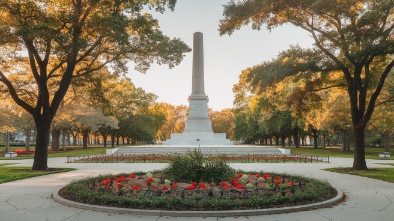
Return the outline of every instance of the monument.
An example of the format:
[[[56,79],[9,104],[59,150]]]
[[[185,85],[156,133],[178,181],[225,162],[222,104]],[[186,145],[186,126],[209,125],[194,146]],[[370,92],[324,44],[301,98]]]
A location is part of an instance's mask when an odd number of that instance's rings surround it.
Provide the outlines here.
[[[172,133],[169,138],[162,144],[167,145],[232,145],[232,142],[228,139],[226,139],[226,133],[213,133],[212,124],[208,115],[208,97],[205,93],[204,82],[204,65],[203,42],[203,35],[200,31],[193,34],[193,53],[192,76],[192,92],[188,99],[189,103],[189,112],[187,120],[185,124],[185,128],[183,133]]]

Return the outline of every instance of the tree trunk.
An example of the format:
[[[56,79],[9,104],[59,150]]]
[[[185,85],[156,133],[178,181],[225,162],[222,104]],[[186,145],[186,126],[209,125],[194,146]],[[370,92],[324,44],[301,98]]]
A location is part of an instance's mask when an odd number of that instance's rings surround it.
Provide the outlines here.
[[[293,133],[294,144],[296,148],[299,148],[300,146],[300,136],[298,131],[297,131]]]
[[[111,135],[111,147],[114,147],[115,141],[115,135],[113,135],[115,134]]]
[[[341,150],[341,152],[349,152],[350,150],[350,136],[348,132],[347,131],[343,133],[343,138],[342,138],[343,140]]]
[[[325,149],[326,145],[326,136],[324,132],[323,135],[323,144],[322,149]]]
[[[107,135],[103,135],[103,138],[104,148],[106,148],[107,142]]]
[[[24,130],[26,138],[25,148],[26,152],[30,152],[30,148],[31,134],[31,129],[30,127],[26,127]]]
[[[83,149],[87,149],[88,145],[88,141],[89,135],[90,130],[88,129],[83,129],[82,132],[83,145]]]
[[[71,144],[71,139],[70,132],[68,132],[67,135],[67,146],[70,146]]]
[[[354,151],[354,156],[353,169],[356,170],[366,170],[368,169],[366,164],[365,155],[365,128],[363,127],[357,127],[355,128],[354,129],[355,142]]]
[[[8,153],[9,149],[9,144],[10,136],[8,130],[5,135],[5,153]]]
[[[275,136],[275,144],[278,145],[279,145],[279,136]]]
[[[318,145],[318,134],[317,130],[313,130],[312,132],[314,141],[314,148],[317,149]]]
[[[56,150],[55,151],[59,150],[60,144],[60,138],[61,130],[58,128],[56,128],[52,130],[52,150]]]
[[[65,147],[66,139],[67,129],[62,129],[62,134],[61,132],[62,136],[61,134],[62,138],[62,148],[64,151]]]
[[[36,145],[35,149],[34,160],[32,168],[32,170],[46,170],[48,167],[48,151],[50,132],[50,128],[51,120],[47,119],[43,119],[38,123],[36,123]]]
[[[390,140],[389,131],[384,131],[386,132],[381,132],[381,135],[383,143],[384,148],[384,152],[390,152],[389,141]]]
[[[73,131],[72,135],[73,139],[73,146],[77,146],[77,137],[78,133],[74,133]]]

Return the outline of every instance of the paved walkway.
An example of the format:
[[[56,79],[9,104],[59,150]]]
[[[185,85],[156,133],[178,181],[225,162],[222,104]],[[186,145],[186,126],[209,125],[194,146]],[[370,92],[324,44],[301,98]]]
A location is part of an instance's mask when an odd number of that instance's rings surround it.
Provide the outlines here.
[[[78,170],[65,173],[55,174],[0,184],[0,221],[71,221],[82,220],[107,221],[111,220],[122,221],[130,220],[147,221],[161,221],[202,220],[206,221],[217,220],[229,220],[244,221],[265,220],[272,221],[277,220],[284,221],[297,220],[326,221],[331,220],[338,221],[342,220],[351,221],[369,221],[373,220],[380,221],[392,221],[394,217],[394,183],[385,182],[361,177],[327,172],[320,169],[331,167],[351,167],[353,159],[332,158],[330,163],[297,163],[231,164],[234,168],[248,170],[284,172],[314,177],[328,181],[347,195],[346,201],[330,208],[324,208],[315,210],[283,214],[241,217],[191,217],[139,216],[134,215],[99,212],[74,208],[62,205],[54,201],[50,196],[54,191],[74,180],[103,174],[138,171],[148,171],[163,168],[167,164],[130,164],[126,163],[76,164],[66,164],[66,158],[50,158],[48,163],[49,167],[72,167]],[[394,163],[394,160],[387,161],[367,160],[368,167],[389,167],[375,163]],[[18,165],[32,166],[32,160],[22,160],[10,161],[0,160],[0,163],[19,163]]]

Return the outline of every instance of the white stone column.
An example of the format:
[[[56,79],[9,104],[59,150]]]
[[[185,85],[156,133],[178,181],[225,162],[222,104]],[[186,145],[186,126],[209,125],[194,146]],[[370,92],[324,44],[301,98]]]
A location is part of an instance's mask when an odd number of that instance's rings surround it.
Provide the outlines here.
[[[192,75],[192,95],[205,95],[204,82],[204,62],[203,41],[203,34],[200,32],[195,32],[193,35],[193,54]]]

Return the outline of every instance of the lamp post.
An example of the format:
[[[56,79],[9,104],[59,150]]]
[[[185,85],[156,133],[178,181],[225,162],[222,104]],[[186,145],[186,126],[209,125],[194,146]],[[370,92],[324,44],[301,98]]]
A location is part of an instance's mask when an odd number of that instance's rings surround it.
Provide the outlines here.
[[[200,142],[199,144],[200,139],[196,139],[198,143],[199,149],[200,147]]]

